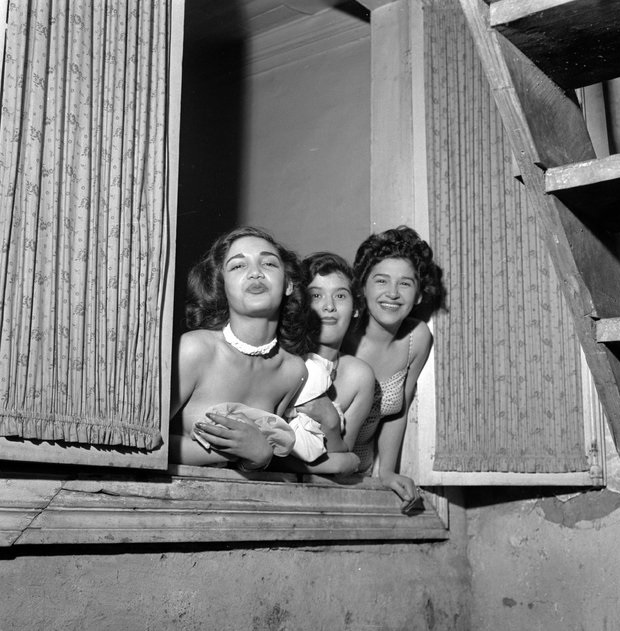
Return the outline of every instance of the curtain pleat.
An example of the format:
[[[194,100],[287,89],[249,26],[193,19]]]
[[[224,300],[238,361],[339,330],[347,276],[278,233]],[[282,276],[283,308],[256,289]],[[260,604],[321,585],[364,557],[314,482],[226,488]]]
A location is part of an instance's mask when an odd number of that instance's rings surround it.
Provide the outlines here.
[[[556,276],[538,232],[535,216],[521,184],[514,178],[511,151],[464,18],[456,0],[427,0],[424,5],[428,135],[431,237],[448,285],[449,310],[436,318],[437,425],[435,469],[455,471],[558,472],[587,470],[584,443],[579,345],[570,314],[564,302]]]
[[[161,443],[160,366],[160,330],[168,241],[165,167],[167,71],[169,15],[168,2],[119,0],[76,2],[72,0],[33,0],[9,4],[0,135],[1,252],[0,267],[0,436],[153,449]]]

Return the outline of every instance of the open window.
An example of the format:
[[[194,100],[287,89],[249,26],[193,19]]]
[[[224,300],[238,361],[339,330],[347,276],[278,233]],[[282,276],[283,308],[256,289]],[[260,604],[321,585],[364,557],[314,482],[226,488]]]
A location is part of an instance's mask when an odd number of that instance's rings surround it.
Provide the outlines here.
[[[436,497],[436,509],[412,519],[398,514],[396,499],[371,481],[342,485],[324,478],[286,474],[250,474],[206,468],[172,467],[162,473],[122,471],[118,469],[167,469],[167,419],[171,341],[181,315],[183,280],[189,266],[217,233],[244,222],[264,226],[301,254],[329,248],[350,258],[367,234],[405,223],[414,226],[431,244],[450,281],[449,312],[431,322],[435,335],[435,350],[420,377],[400,468],[425,486],[476,484],[601,484],[590,476],[602,447],[601,413],[558,293],[554,293],[554,343],[562,347],[562,371],[555,372],[557,356],[542,343],[547,372],[568,385],[562,403],[570,412],[570,429],[579,464],[573,472],[484,471],[434,466],[439,442],[460,419],[459,401],[448,386],[457,378],[474,376],[475,388],[464,384],[457,394],[470,403],[464,427],[485,433],[501,415],[518,420],[498,398],[490,403],[485,414],[478,414],[479,390],[489,386],[475,361],[470,375],[445,370],[467,333],[474,347],[478,336],[491,346],[499,343],[492,330],[502,313],[478,299],[493,288],[494,265],[466,270],[462,264],[475,245],[481,252],[527,233],[506,222],[506,199],[529,231],[531,223],[511,172],[511,162],[485,81],[476,68],[475,56],[457,3],[368,0],[362,3],[301,0],[257,2],[170,0],[166,14],[168,34],[161,44],[167,51],[168,101],[164,149],[166,247],[159,252],[154,266],[161,272],[159,299],[157,404],[147,411],[157,417],[162,446],[155,449],[82,446],[11,438],[0,438],[0,460],[9,464],[15,461],[110,466],[117,469],[82,469],[51,475],[45,467],[23,468],[2,478],[5,502],[0,508],[0,531],[9,543],[151,541],[402,539],[439,539],[446,536],[447,503]],[[525,287],[524,271],[543,270],[547,291],[558,292],[533,232],[531,249],[514,247],[515,259],[498,256],[507,276],[516,275]],[[535,338],[517,339],[512,356],[521,376],[529,371],[526,354],[537,346]],[[547,416],[529,415],[540,431],[552,425]],[[443,440],[444,462],[457,454],[453,444]],[[176,297],[172,298],[175,257],[177,266]],[[480,183],[486,178],[494,183],[490,192]],[[502,231],[488,220],[502,218]],[[553,402],[545,408],[560,418]],[[188,35],[183,46],[184,11]],[[541,295],[530,289],[531,304]],[[532,259],[525,268],[519,257]],[[475,239],[484,232],[491,241]],[[0,125],[8,125],[4,111]]]
[[[0,440],[0,458],[3,464],[0,534],[5,545],[43,543],[105,543],[109,542],[397,539],[445,539],[446,526],[431,508],[413,519],[400,515],[397,498],[371,480],[336,483],[327,478],[286,474],[250,474],[206,468],[172,467],[162,473],[135,470],[167,469],[167,417],[172,330],[180,311],[173,315],[172,288],[177,183],[181,194],[177,261],[181,279],[196,253],[202,252],[218,231],[243,222],[264,225],[301,253],[321,248],[340,250],[349,257],[369,231],[370,31],[367,12],[351,2],[330,10],[315,2],[275,3],[252,17],[267,26],[257,28],[251,42],[238,37],[242,26],[235,22],[238,3],[195,3],[172,0],[163,11],[166,23],[163,40],[149,48],[153,54],[164,52],[169,75],[166,135],[153,142],[154,158],[164,165],[165,196],[160,196],[160,250],[137,256],[137,261],[151,263],[147,279],[159,271],[158,321],[146,320],[158,331],[154,344],[159,382],[150,390],[157,395],[156,405],[137,406],[157,419],[158,445],[90,444],[87,436],[67,437],[10,434]],[[196,92],[196,98],[184,101],[192,120],[180,137],[194,136],[193,150],[178,152],[181,87],[182,29],[184,8],[190,28],[200,23],[197,15],[206,11],[209,21],[223,20],[196,66],[186,57],[184,94]],[[265,160],[254,144],[245,147],[245,125],[271,138],[272,147],[297,147],[299,162],[287,173],[279,173],[271,163],[271,177],[282,182],[268,181]],[[269,92],[272,68],[302,80],[288,83],[288,97],[298,99],[293,107]],[[107,240],[96,230],[83,230],[90,240],[82,255],[96,255]],[[134,365],[142,356],[125,350],[112,359]],[[232,59],[241,54],[245,61],[236,65],[223,71],[222,58]],[[120,375],[121,386],[137,394],[138,386]],[[92,141],[87,145],[103,160],[108,152]],[[81,28],[77,41],[100,42]],[[117,59],[111,50],[102,56],[102,66]],[[95,258],[88,269],[101,274],[103,265]],[[33,27],[50,19],[36,20],[37,3],[33,1]],[[97,212],[92,217],[108,223],[109,213]],[[260,85],[266,100],[258,97],[251,92]],[[280,114],[267,111],[281,100]],[[80,216],[80,203],[66,205]],[[119,32],[117,28],[100,29],[95,34]],[[15,131],[5,116],[2,129]],[[246,61],[248,43],[254,70]],[[61,119],[71,115],[59,104]],[[154,120],[160,110],[146,107]],[[58,64],[71,73],[79,67]],[[94,363],[104,370],[105,356]],[[126,41],[142,41],[137,32]],[[242,5],[251,11],[257,4],[249,2]],[[227,106],[217,102],[227,93]],[[65,274],[77,271],[66,263]],[[103,111],[111,105],[102,97]],[[318,125],[317,112],[327,124]],[[93,388],[86,376],[82,386]],[[138,215],[142,207],[128,206]],[[123,113],[113,118],[123,124]],[[265,117],[257,127],[256,115]]]

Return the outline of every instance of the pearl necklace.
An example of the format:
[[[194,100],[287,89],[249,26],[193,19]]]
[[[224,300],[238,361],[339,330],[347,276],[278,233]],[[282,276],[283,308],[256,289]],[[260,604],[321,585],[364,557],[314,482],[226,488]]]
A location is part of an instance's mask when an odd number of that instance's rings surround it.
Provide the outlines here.
[[[254,346],[244,342],[235,335],[232,330],[229,321],[223,329],[223,335],[227,343],[237,350],[246,355],[253,356],[266,356],[273,350],[277,343],[277,337],[267,343],[260,346]]]

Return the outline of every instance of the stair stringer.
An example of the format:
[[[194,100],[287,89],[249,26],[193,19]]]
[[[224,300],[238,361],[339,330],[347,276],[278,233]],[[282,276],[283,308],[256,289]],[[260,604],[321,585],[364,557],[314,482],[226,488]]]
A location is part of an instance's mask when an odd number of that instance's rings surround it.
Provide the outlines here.
[[[504,38],[489,26],[489,7],[481,0],[459,0],[477,48],[478,53],[515,156],[524,185],[540,226],[542,239],[548,251],[570,311],[573,315],[577,333],[617,448],[620,444],[620,352],[612,345],[603,345],[596,341],[595,323],[599,317],[609,317],[609,313],[600,313],[601,297],[609,298],[609,292],[599,287],[592,288],[586,284],[577,260],[583,252],[594,251],[610,264],[611,273],[605,280],[607,287],[620,287],[620,263],[595,233],[554,196],[546,194],[544,169],[595,157],[583,117],[574,98],[565,93]],[[536,124],[536,116],[541,116],[548,124]],[[607,312],[610,305],[606,304],[602,309]],[[615,315],[620,314],[620,305]]]

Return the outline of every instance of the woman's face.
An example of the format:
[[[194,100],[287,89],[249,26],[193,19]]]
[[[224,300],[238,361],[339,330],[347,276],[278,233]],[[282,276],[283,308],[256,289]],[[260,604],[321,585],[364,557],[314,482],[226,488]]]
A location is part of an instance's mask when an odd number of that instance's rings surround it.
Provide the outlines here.
[[[320,344],[334,348],[339,349],[350,323],[353,310],[353,297],[351,292],[349,279],[340,272],[335,272],[325,275],[316,275],[309,284],[308,291],[312,309],[319,317],[321,321],[321,330],[319,340]]]
[[[364,286],[364,292],[369,316],[382,326],[395,333],[414,307],[419,301],[419,284],[416,273],[411,262],[407,259],[395,258],[389,258],[381,261],[372,267]]]
[[[225,257],[222,272],[226,297],[231,312],[259,317],[272,317],[277,314],[284,294],[290,295],[292,287],[286,285],[284,265],[275,246],[262,238],[251,236],[239,238],[232,243]]]

